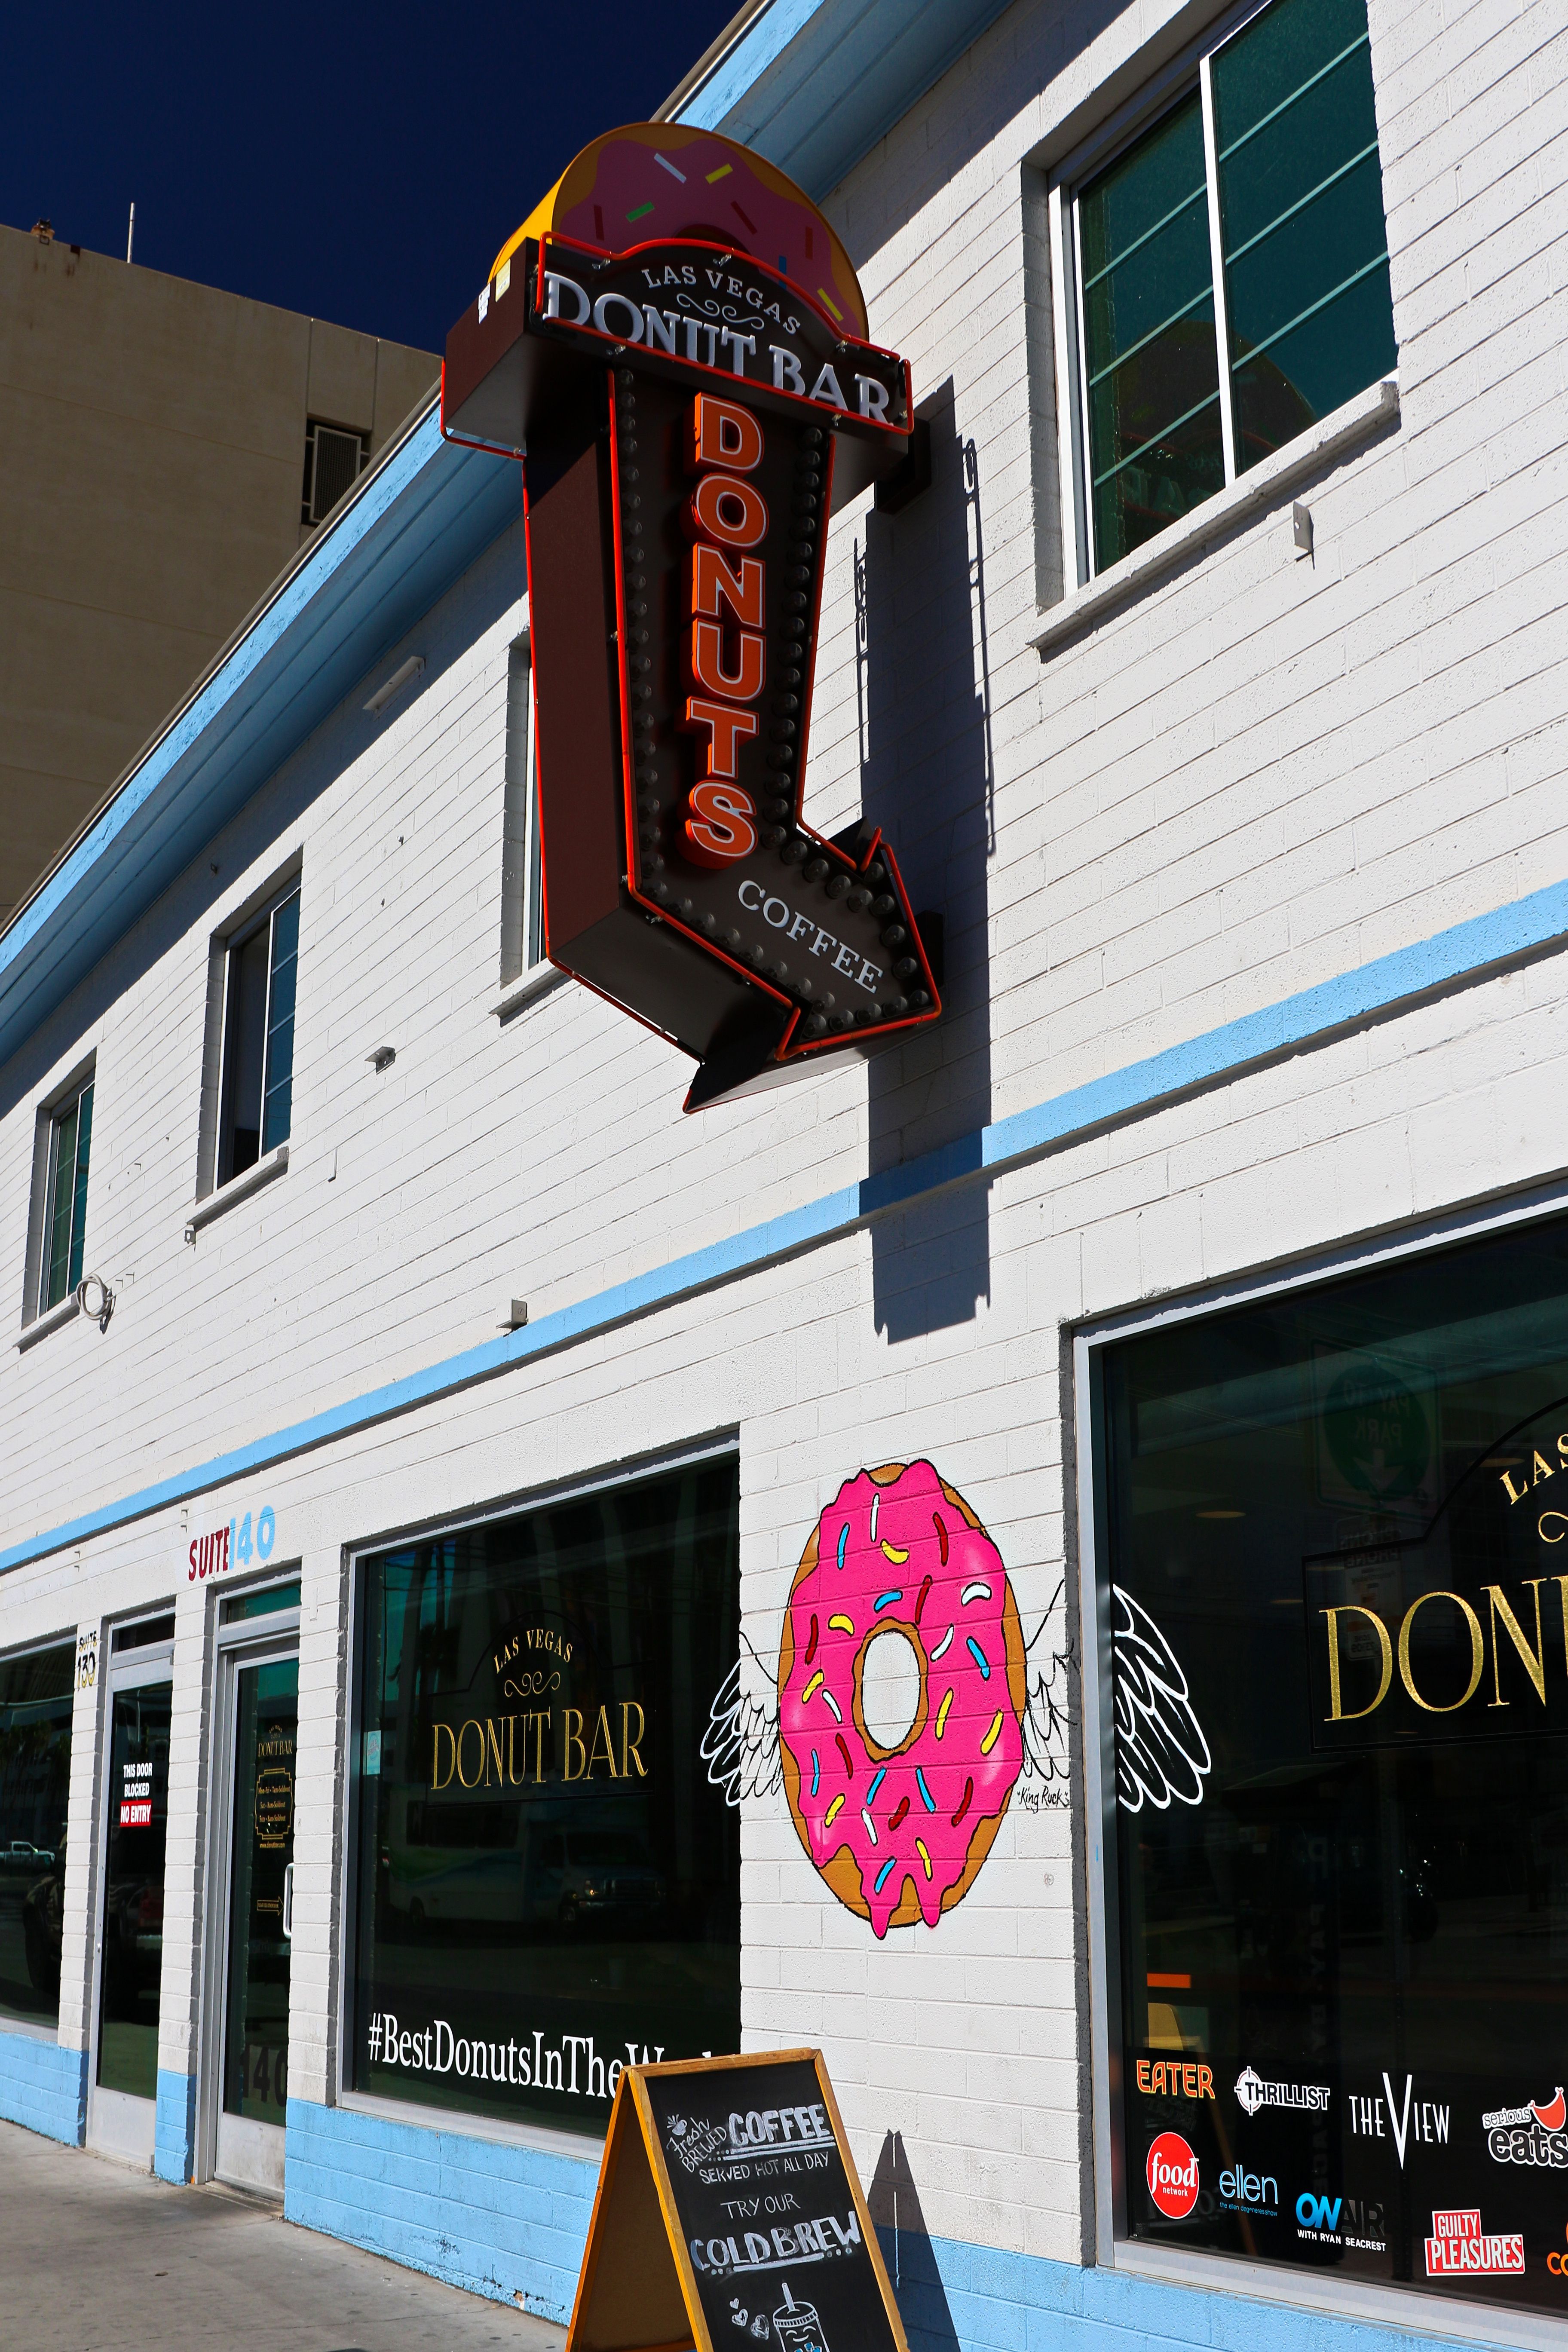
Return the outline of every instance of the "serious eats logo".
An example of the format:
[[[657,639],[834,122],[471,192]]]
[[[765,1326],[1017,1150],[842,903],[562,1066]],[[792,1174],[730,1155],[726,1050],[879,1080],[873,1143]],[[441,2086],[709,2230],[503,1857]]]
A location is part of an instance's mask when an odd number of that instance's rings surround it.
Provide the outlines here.
[[[1172,2220],[1184,2220],[1192,2212],[1199,2193],[1199,2167],[1196,2156],[1181,2134],[1165,2131],[1150,2145],[1146,2161],[1146,2179],[1150,2195],[1158,2210]]]
[[[1493,2161],[1568,2169],[1568,2097],[1560,2084],[1550,2102],[1531,2102],[1482,2114],[1481,2124],[1488,2136],[1488,2151]]]

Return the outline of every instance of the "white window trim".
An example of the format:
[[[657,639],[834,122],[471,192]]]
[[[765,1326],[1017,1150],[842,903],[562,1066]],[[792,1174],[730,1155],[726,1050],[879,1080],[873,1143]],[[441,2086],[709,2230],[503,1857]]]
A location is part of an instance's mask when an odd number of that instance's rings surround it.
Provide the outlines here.
[[[545,953],[537,780],[537,722],[530,630],[525,626],[508,648],[503,765],[502,893],[500,993],[490,1009],[502,1017],[534,993],[554,971]],[[519,752],[513,728],[513,682],[521,667],[526,675],[527,687],[521,761],[523,776],[518,778]],[[514,849],[521,873],[509,883],[506,870],[509,853]],[[521,831],[514,832],[521,793]]]
[[[94,1087],[96,1114],[97,1047],[76,1063],[68,1078],[43,1097],[36,1108],[32,1176],[24,1267],[21,1346],[25,1347],[71,1318],[67,1307],[72,1293],[50,1308],[39,1309],[48,1243],[50,1170],[56,1124],[90,1084]]]
[[[1047,209],[1057,383],[1062,579],[1071,584],[1044,629],[1029,641],[1043,652],[1059,637],[1176,565],[1245,513],[1349,445],[1342,435],[1325,447],[1323,436],[1367,403],[1376,410],[1349,439],[1362,439],[1399,416],[1396,374],[1371,386],[1245,475],[1235,475],[1234,423],[1224,358],[1228,343],[1219,228],[1211,76],[1212,57],[1274,0],[1239,0],[1150,79],[1141,90],[1051,169]],[[1223,489],[1127,557],[1096,572],[1089,507],[1087,392],[1081,364],[1083,328],[1075,205],[1078,187],[1108,165],[1194,87],[1201,96],[1217,344],[1221,363],[1221,411],[1226,483]]]
[[[1136,550],[1066,596],[1029,642],[1043,656],[1097,616],[1129,601],[1261,509],[1400,418],[1398,380],[1389,377],[1373,383],[1281,449]]]
[[[547,960],[542,960],[503,987],[489,1006],[490,1013],[503,1021],[521,1006],[546,992],[567,977],[565,972]]]
[[[272,928],[278,911],[291,898],[300,896],[302,875],[297,868],[250,918],[244,919],[228,933],[223,941],[223,976],[216,1099],[217,1120],[214,1170],[222,1165],[230,1115],[227,1089],[232,1073],[230,1068],[232,994],[237,951],[260,932],[266,931],[268,943],[267,981],[263,1003],[261,1093],[258,1117],[264,1131],[268,1089],[269,1024],[273,982]],[[241,1179],[230,1178],[216,1189],[226,1193]],[[296,950],[296,1029],[298,1017],[298,943]],[[293,1039],[290,1043],[290,1085],[293,1077]],[[286,1141],[280,1147],[287,1165]],[[216,1198],[216,1192],[207,1196],[208,1202]]]
[[[277,1146],[245,1171],[195,1202],[187,1210],[184,1221],[184,1238],[193,1243],[200,1230],[242,1201],[284,1174],[289,1167],[289,1146],[287,1141]]]
[[[1102,1513],[1092,1411],[1096,1357],[1110,1345],[1171,1325],[1215,1316],[1245,1303],[1261,1302],[1564,1214],[1568,1198],[1555,1183],[1525,1195],[1436,1213],[1364,1240],[1337,1244],[1248,1275],[1215,1280],[1170,1301],[1144,1301],[1105,1312],[1072,1332],[1078,1538],[1072,1548],[1082,1669],[1079,1681],[1087,1886],[1089,2104],[1095,2263],[1107,2271],[1226,2293],[1294,2310],[1364,2319],[1431,2336],[1496,2347],[1503,2321],[1509,2343],[1526,2352],[1562,2352],[1563,2325],[1549,2314],[1471,2304],[1407,2286],[1333,2280],[1325,2273],[1204,2251],[1159,2247],[1119,2234],[1115,2189],[1116,2124],[1111,2094],[1112,2026],[1120,2027],[1120,1920],[1108,1874],[1116,1825],[1113,1692],[1107,1596],[1100,1581]]]
[[[53,1331],[74,1318],[80,1312],[76,1293],[71,1291],[53,1307],[36,1317],[16,1336],[15,1344],[18,1351],[26,1351]]]

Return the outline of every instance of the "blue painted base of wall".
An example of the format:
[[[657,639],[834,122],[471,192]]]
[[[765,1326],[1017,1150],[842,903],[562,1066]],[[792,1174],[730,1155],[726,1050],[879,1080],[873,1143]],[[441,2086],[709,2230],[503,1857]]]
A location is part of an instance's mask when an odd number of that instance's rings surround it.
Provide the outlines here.
[[[85,2133],[88,2059],[85,2053],[25,2035],[0,2032],[0,2116],[69,2145],[81,2145]]]
[[[475,2292],[563,2324],[569,2318],[597,2179],[598,2147],[590,2142],[582,2161],[523,2147],[484,2141],[441,2127],[411,2126],[291,2098],[287,2108],[285,2218],[343,2239]]]
[[[597,2179],[597,2147],[579,2160],[290,2098],[287,2116],[285,2217],[476,2292],[563,2324],[570,2316]],[[1439,2352],[1447,2339],[1308,2312],[1200,2287],[1181,2287],[959,2242],[879,2231],[912,2352],[1251,2352],[1266,2342],[1271,2352]]]
[[[195,2095],[195,2077],[160,2068],[157,2078],[153,2171],[158,2178],[173,2185],[184,2185],[193,2176]]]
[[[1270,2352],[1453,2352],[1454,2339],[1418,2334],[1419,2305],[1413,2296],[1409,2324],[1394,2327],[1289,2308],[1241,2294],[1176,2286],[1101,2268],[1084,2268],[953,2241],[901,2235],[896,2249],[889,2231],[879,2231],[890,2275],[898,2273],[897,2297],[912,2352],[1253,2352],[1265,2344]]]

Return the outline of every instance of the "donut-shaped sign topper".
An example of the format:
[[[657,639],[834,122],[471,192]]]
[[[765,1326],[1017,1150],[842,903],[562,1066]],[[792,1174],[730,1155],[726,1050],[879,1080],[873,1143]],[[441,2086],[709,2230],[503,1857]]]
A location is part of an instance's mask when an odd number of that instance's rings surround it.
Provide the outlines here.
[[[624,126],[590,142],[498,255],[490,274],[492,282],[524,241],[551,232],[616,255],[652,242],[690,238],[747,253],[776,271],[825,313],[839,331],[868,338],[867,310],[855,271],[842,243],[825,218],[789,178],[752,151],[712,131],[645,123]]]
[[[867,337],[865,303],[843,246],[805,194],[763,159],[717,134],[644,123],[595,140],[500,251],[485,285],[448,336],[442,381],[442,430],[451,440],[522,458],[544,945],[551,960],[694,1058],[689,1111],[774,1085],[847,1049],[864,1054],[941,1015],[936,927],[913,910],[891,844],[863,822],[826,836],[810,824],[803,796],[829,519],[837,505],[908,466],[916,420],[907,364]]]

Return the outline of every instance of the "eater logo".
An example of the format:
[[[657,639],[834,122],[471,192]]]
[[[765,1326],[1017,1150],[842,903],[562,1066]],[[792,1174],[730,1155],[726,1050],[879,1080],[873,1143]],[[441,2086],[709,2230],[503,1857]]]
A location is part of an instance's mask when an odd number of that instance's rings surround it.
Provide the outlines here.
[[[1182,2135],[1168,2131],[1160,2135],[1150,2146],[1146,2162],[1146,2177],[1150,2194],[1157,2209],[1169,2219],[1184,2220],[1192,2212],[1199,2193],[1199,2168],[1197,2158]]]

